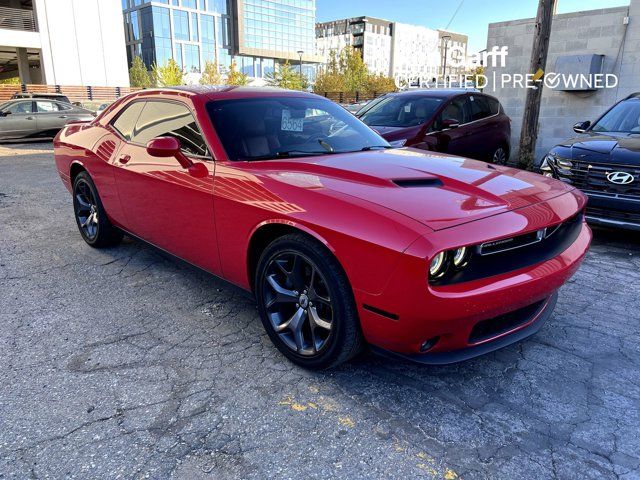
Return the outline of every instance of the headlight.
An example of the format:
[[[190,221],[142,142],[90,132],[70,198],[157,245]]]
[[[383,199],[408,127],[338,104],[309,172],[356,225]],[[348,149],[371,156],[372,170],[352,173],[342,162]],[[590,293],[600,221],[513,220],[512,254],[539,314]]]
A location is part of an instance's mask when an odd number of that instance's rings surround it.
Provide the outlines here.
[[[473,260],[472,247],[460,247],[443,251],[433,257],[429,266],[428,281],[431,284],[436,284],[447,283],[450,279],[459,275],[464,269],[469,268]]]
[[[400,139],[402,140],[397,140],[389,142],[390,145],[395,148],[402,147],[406,144],[407,140],[408,139]]]
[[[468,261],[468,251],[467,247],[463,247],[456,250],[455,250],[453,258],[453,263],[455,267],[459,268],[465,266]]]
[[[435,256],[432,261],[430,265],[429,273],[432,278],[436,278],[444,273],[445,269],[445,252],[441,252]]]
[[[547,177],[554,177],[554,170],[556,158],[553,154],[547,154],[543,159],[539,169],[542,174]]]

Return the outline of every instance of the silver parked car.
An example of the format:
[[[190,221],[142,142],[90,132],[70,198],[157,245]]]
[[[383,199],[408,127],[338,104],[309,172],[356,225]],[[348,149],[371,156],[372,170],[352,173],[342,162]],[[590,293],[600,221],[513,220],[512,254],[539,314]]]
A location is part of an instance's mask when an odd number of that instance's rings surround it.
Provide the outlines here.
[[[64,102],[46,99],[16,99],[0,104],[0,140],[17,139],[33,137],[52,137],[70,121],[91,121],[95,115],[90,111]]]

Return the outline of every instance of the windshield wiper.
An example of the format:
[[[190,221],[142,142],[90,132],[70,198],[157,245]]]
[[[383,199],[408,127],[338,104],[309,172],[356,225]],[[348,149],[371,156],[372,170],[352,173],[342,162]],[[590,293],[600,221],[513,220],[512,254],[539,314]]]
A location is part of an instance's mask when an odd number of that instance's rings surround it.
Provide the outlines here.
[[[376,145],[374,146],[368,146],[364,147],[359,151],[368,151],[376,149],[389,149],[393,147],[390,145]]]
[[[317,151],[295,150],[289,150],[283,151],[276,152],[276,157],[285,157],[306,156],[310,156],[330,154],[334,152],[325,150],[321,151]]]

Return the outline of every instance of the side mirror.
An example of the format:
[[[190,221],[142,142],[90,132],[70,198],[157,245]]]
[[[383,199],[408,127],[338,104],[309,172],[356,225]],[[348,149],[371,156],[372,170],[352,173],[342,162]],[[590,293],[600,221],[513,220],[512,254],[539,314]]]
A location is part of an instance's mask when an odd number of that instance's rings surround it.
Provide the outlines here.
[[[5,117],[12,113],[9,111],[2,111],[4,112],[0,112],[0,117]]]
[[[460,125],[459,121],[455,119],[449,118],[448,119],[444,119],[442,122],[442,130],[447,129],[458,128]]]
[[[183,168],[188,169],[193,165],[193,162],[186,157],[182,152],[180,148],[180,144],[179,140],[173,137],[158,137],[149,141],[146,147],[146,150],[148,154],[154,157],[165,158],[173,157],[178,161]]]
[[[585,133],[586,130],[591,126],[591,122],[589,121],[583,121],[585,122],[580,122],[575,124],[573,127],[574,132],[581,134],[581,133]]]

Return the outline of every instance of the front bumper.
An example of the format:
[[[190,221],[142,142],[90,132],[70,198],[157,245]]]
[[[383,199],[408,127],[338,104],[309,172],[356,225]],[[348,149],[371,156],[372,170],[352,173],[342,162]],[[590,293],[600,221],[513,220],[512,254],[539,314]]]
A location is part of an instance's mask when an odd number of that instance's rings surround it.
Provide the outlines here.
[[[586,212],[586,217],[589,222],[596,225],[633,230],[640,230],[640,198],[626,197],[622,197],[619,195],[611,195],[592,192],[585,192],[589,199]]]
[[[500,349],[525,339],[537,333],[545,322],[551,315],[556,305],[558,296],[557,292],[550,297],[542,301],[541,305],[530,315],[526,315],[519,319],[518,327],[509,330],[485,342],[478,343],[472,346],[452,351],[430,352],[419,354],[404,354],[390,351],[377,347],[373,347],[374,351],[381,355],[427,365],[445,365],[468,360]]]
[[[588,250],[592,232],[584,220],[575,239],[567,248],[548,260],[515,270],[471,281],[439,286],[429,285],[426,276],[428,252],[436,252],[462,241],[469,245],[478,244],[489,238],[499,238],[519,223],[525,229],[568,219],[584,208],[584,196],[567,194],[558,199],[430,234],[417,242],[406,251],[383,291],[376,295],[355,290],[363,332],[368,343],[383,350],[426,363],[447,363],[466,359],[507,345],[534,333],[551,313],[558,290],[578,269]],[[507,315],[518,316],[522,312],[523,318],[512,318],[513,322],[481,338],[476,333],[482,324]],[[543,305],[539,312],[531,313],[530,308],[536,304]]]

